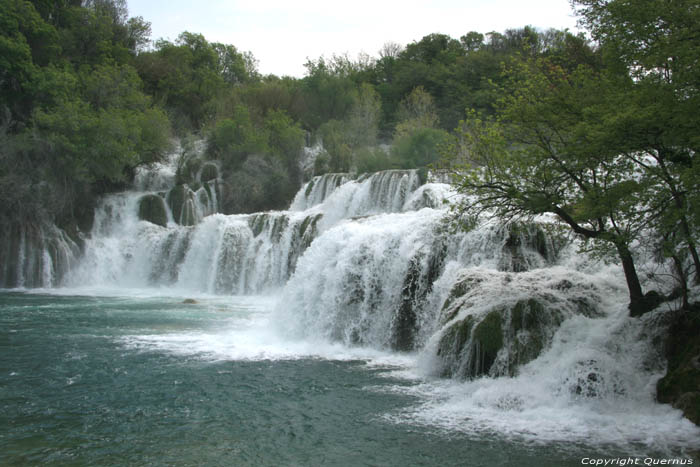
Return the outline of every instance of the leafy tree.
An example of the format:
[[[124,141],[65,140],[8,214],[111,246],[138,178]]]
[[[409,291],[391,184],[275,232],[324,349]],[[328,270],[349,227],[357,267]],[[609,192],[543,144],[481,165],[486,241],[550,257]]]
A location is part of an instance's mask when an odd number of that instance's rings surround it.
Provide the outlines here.
[[[378,135],[378,126],[381,113],[381,104],[379,96],[371,84],[366,83],[362,83],[359,88],[356,100],[347,118],[347,128],[349,145],[354,148],[365,146],[372,146],[376,144]]]
[[[275,158],[264,157],[259,155],[252,155],[246,159],[239,169],[226,175],[224,180],[226,188],[224,192],[222,201],[224,212],[231,213],[245,213],[258,212],[273,209],[282,209],[287,206],[290,198],[298,186],[290,179],[289,174],[281,161]]]
[[[236,170],[243,164],[248,156],[254,153],[262,154],[268,151],[267,135],[257,130],[254,125],[247,107],[240,105],[235,108],[235,113],[229,118],[223,119],[217,122],[208,138],[207,152],[214,158],[221,160],[227,170]]]
[[[355,164],[358,173],[371,173],[379,171],[393,169],[397,167],[397,165],[388,152],[387,152],[382,148],[373,148],[365,147],[358,150],[355,155]]]
[[[392,147],[391,152],[393,162],[396,168],[417,168],[429,166],[437,162],[440,158],[444,145],[446,145],[449,139],[449,134],[444,130],[432,128],[418,128],[397,138]]]
[[[264,127],[268,140],[268,145],[270,154],[283,162],[291,180],[299,181],[299,160],[305,141],[305,134],[298,123],[295,123],[285,112],[272,110],[266,116],[264,123]]]
[[[686,249],[694,268],[696,282],[700,284],[700,259],[696,246],[700,236],[698,219],[692,207],[698,201],[697,170],[697,151],[700,144],[696,129],[700,124],[696,109],[700,103],[700,82],[696,68],[700,58],[699,32],[700,12],[695,1],[685,0],[669,2],[644,2],[640,4],[617,0],[577,0],[578,11],[596,39],[600,41],[610,69],[608,81],[620,75],[608,96],[601,120],[606,126],[600,131],[609,137],[608,144],[615,147],[642,170],[646,177],[656,185],[656,199],[660,200],[657,229],[663,241],[663,249],[678,265],[682,264],[680,248]],[[679,275],[684,275],[679,265]]]
[[[498,119],[482,120],[473,115],[462,127],[461,138],[470,164],[459,186],[460,190],[475,196],[475,203],[462,205],[462,211],[478,214],[488,212],[505,219],[525,217],[548,213],[553,214],[576,234],[593,243],[596,252],[603,253],[610,250],[616,253],[622,264],[630,296],[630,313],[636,316],[647,310],[653,303],[653,296],[643,294],[631,249],[632,242],[650,226],[648,188],[632,162],[598,140],[585,117],[588,111],[600,104],[595,76],[590,69],[582,68],[571,74],[545,59],[527,61],[511,71],[512,77],[498,107]]]
[[[400,121],[397,125],[395,135],[398,138],[424,128],[435,128],[438,123],[438,117],[436,111],[436,107],[432,97],[421,85],[412,91],[406,98],[401,101],[397,115]]]
[[[315,172],[317,174],[327,172],[349,172],[352,165],[353,157],[352,150],[345,125],[342,121],[336,120],[330,120],[322,125],[318,131],[322,141],[324,149],[326,153],[318,157],[316,161]]]
[[[138,54],[136,66],[144,82],[146,91],[173,114],[176,128],[182,132],[198,130],[214,116],[217,101],[224,92],[228,84],[242,80],[252,79],[243,60],[234,48],[220,44],[211,44],[200,34],[183,32],[175,43],[162,40],[155,43],[156,51]]]

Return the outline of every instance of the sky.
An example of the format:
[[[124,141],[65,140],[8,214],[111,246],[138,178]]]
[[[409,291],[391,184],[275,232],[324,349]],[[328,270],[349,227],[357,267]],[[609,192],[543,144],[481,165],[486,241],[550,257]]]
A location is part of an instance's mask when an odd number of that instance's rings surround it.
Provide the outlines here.
[[[195,2],[191,0],[128,0],[129,16],[141,16],[151,24],[153,40],[162,38],[174,41],[181,32],[186,31],[203,34],[208,41],[234,45],[240,51],[251,51],[258,61],[260,73],[302,77],[305,72],[304,63],[309,59],[345,54],[354,60],[361,52],[376,57],[383,44],[390,42],[406,45],[432,33],[444,33],[456,39],[470,31],[485,33],[530,25],[541,29],[554,28],[578,31],[569,0],[401,0],[353,0],[342,2],[315,0],[209,0]]]

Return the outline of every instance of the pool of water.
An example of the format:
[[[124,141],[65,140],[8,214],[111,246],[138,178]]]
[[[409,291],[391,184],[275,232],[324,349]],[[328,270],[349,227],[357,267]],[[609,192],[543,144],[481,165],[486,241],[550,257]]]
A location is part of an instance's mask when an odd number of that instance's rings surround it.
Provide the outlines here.
[[[588,444],[579,437],[544,440],[494,431],[487,426],[464,430],[424,422],[414,415],[450,382],[426,380],[414,369],[416,356],[312,342],[284,341],[273,330],[283,326],[270,311],[275,300],[263,297],[199,297],[197,304],[183,304],[183,298],[142,294],[110,296],[0,292],[0,465],[50,464],[55,465],[346,465],[391,466],[395,465],[550,466],[581,465],[581,458],[639,455],[680,456],[678,445],[665,452],[646,449],[644,445]],[[458,422],[465,426],[471,423],[467,416]]]

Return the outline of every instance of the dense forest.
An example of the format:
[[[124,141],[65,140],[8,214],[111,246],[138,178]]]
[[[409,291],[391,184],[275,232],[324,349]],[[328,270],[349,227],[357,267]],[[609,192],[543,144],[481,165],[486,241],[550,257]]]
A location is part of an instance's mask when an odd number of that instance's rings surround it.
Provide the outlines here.
[[[664,297],[644,292],[634,264],[635,250],[651,251],[663,262],[671,263],[677,285],[671,292],[688,306],[688,288],[700,279],[700,260],[697,249],[700,206],[696,152],[700,142],[698,75],[700,9],[694,0],[666,2],[573,1],[589,35],[528,27],[485,34],[471,31],[457,39],[434,33],[409,44],[384,43],[377,57],[321,57],[307,62],[305,78],[260,76],[254,56],[231,45],[209,42],[200,34],[184,31],[175,42],[150,39],[150,25],[140,17],[130,18],[125,0],[2,0],[0,11],[0,184],[2,233],[9,236],[13,225],[56,224],[74,236],[89,231],[95,201],[101,194],[125,188],[138,166],[159,161],[172,150],[174,136],[182,140],[178,182],[187,183],[204,162],[194,149],[194,141],[205,140],[204,159],[219,161],[222,173],[221,207],[226,214],[285,208],[305,178],[328,172],[369,172],[393,168],[445,167],[457,174],[461,191],[476,195],[476,202],[457,211],[466,217],[489,211],[507,219],[551,213],[582,238],[593,252],[618,258],[625,270],[633,314],[639,314]],[[311,160],[303,148],[318,148]]]
[[[493,115],[505,63],[528,56],[546,57],[570,70],[581,64],[597,66],[601,55],[582,37],[562,31],[539,32],[530,27],[485,35],[471,31],[458,40],[436,33],[405,46],[392,43],[384,44],[377,58],[336,56],[308,61],[304,79],[259,75],[253,55],[231,45],[209,42],[200,34],[183,32],[174,43],[164,40],[150,41],[150,25],[141,18],[129,18],[125,0],[60,1],[56,2],[2,0],[0,60],[2,164],[0,175],[3,223],[49,220],[71,231],[88,229],[95,197],[128,184],[135,167],[160,160],[170,149],[172,135],[186,142],[206,138],[206,157],[221,161],[227,186],[224,207],[227,214],[285,207],[305,176],[327,172],[363,172],[394,168],[414,168],[436,163],[467,108]],[[304,175],[301,163],[302,147],[322,142],[323,151]],[[188,163],[182,162],[184,182]]]

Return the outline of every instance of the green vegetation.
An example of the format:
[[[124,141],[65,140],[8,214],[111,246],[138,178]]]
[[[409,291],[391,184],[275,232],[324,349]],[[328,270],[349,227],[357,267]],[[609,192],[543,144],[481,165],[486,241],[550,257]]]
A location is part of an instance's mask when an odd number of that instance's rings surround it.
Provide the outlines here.
[[[580,47],[584,40],[562,31],[537,32],[530,27],[485,35],[470,31],[459,40],[435,33],[405,47],[386,43],[377,60],[365,55],[354,61],[345,56],[308,60],[304,79],[259,75],[254,57],[232,45],[208,42],[200,33],[184,32],[173,42],[161,39],[150,45],[150,25],[141,18],[128,18],[126,0],[60,1],[0,0],[0,138],[1,146],[0,191],[6,200],[0,212],[4,221],[25,223],[46,220],[65,227],[88,229],[95,198],[100,194],[125,187],[138,165],[158,162],[169,149],[171,136],[206,139],[206,158],[220,161],[223,208],[226,213],[284,208],[308,173],[302,173],[301,160],[304,144],[321,140],[324,150],[313,165],[313,174],[328,172],[368,172],[392,168],[420,168],[435,164],[467,107],[493,113],[496,92],[490,82],[501,82],[501,65],[522,54],[569,56],[563,51]],[[195,183],[195,175],[205,161],[185,149],[178,172],[178,183]]]
[[[697,131],[700,121],[696,110],[700,95],[696,74],[689,71],[700,57],[696,30],[700,13],[690,2],[678,2],[669,7],[651,2],[641,6],[622,1],[576,0],[581,15],[600,45],[595,49],[567,39],[561,53],[527,54],[509,63],[493,91],[500,97],[493,101],[494,114],[489,115],[477,108],[463,121],[447,160],[461,177],[460,190],[475,196],[476,203],[462,206],[459,212],[474,215],[486,212],[510,221],[550,212],[585,241],[588,248],[596,254],[616,257],[622,264],[629,290],[631,315],[637,316],[656,306],[663,297],[653,290],[644,294],[634,258],[644,252],[671,266],[677,285],[670,295],[674,298],[681,296],[687,309],[689,281],[700,282],[700,262],[696,248],[700,232],[696,213],[698,194]]]
[[[596,43],[565,31],[525,28],[482,34],[471,30],[458,39],[434,33],[408,45],[385,43],[377,58],[337,56],[308,60],[304,79],[259,75],[254,57],[232,45],[208,42],[200,33],[184,32],[173,42],[162,39],[150,44],[150,25],[141,18],[129,18],[125,0],[60,1],[0,0],[0,192],[3,196],[0,221],[13,225],[51,221],[71,232],[88,229],[96,196],[125,187],[138,166],[159,161],[169,149],[171,134],[185,142],[170,202],[202,181],[216,178],[217,196],[225,214],[285,208],[304,179],[324,172],[368,172],[393,168],[424,168],[445,163],[462,177],[461,190],[476,195],[477,203],[461,209],[470,215],[488,211],[507,220],[551,212],[584,240],[592,253],[616,257],[622,263],[629,288],[632,314],[641,314],[659,301],[660,294],[645,294],[634,259],[641,249],[653,251],[660,261],[671,264],[679,286],[671,293],[687,302],[690,283],[700,281],[700,258],[697,251],[700,197],[697,151],[700,96],[696,67],[700,50],[697,38],[698,10],[691,1],[637,6],[621,0],[576,0],[573,4]],[[311,165],[302,159],[304,146],[321,141],[324,149]],[[196,138],[207,141],[203,157],[191,145]]]
[[[135,166],[159,160],[168,149],[170,124],[165,114],[142,89],[142,81],[132,64],[149,33],[149,25],[139,18],[127,19],[125,2],[119,1],[62,2],[2,0],[0,4],[0,131],[0,191],[5,201],[0,209],[0,222],[34,224],[45,221],[55,222],[72,232],[77,224],[85,229],[91,220],[95,196],[129,182]]]

